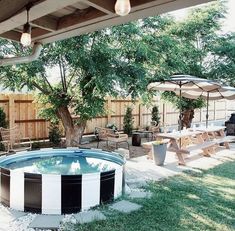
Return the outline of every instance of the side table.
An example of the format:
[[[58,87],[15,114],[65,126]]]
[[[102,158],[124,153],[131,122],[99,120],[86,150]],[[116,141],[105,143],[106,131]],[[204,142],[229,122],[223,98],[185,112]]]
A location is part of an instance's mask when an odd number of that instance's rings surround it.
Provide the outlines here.
[[[132,136],[132,146],[141,146],[141,134],[136,132],[137,133],[133,133]]]

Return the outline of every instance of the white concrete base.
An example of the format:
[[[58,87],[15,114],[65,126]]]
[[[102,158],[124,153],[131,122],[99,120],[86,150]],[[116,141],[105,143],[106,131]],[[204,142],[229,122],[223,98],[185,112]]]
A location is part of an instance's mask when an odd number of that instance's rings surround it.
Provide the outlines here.
[[[63,216],[61,215],[37,215],[34,220],[33,220],[29,226],[29,228],[40,229],[58,229],[63,218]]]

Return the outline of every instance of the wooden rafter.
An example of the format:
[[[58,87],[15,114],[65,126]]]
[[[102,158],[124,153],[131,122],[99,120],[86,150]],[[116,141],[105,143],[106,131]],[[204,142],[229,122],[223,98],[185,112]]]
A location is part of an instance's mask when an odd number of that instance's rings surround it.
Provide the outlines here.
[[[67,6],[75,4],[78,0],[52,0],[45,0],[33,6],[30,10],[30,21],[32,21],[47,15],[51,13],[61,9]],[[26,11],[24,11],[12,17],[11,18],[0,23],[0,34],[5,33],[3,32],[9,31],[20,26],[25,24],[26,20]]]
[[[40,28],[33,28],[31,33],[32,37],[33,38],[41,36],[49,33],[50,31]]]
[[[116,1],[117,0],[84,0],[83,2],[107,14],[114,14],[115,12],[114,8]]]
[[[69,15],[67,15],[63,17],[59,20],[57,29],[60,30],[64,28],[70,27],[74,25],[78,24],[94,19],[101,17],[107,14],[98,10],[90,7],[91,8],[89,8],[82,10],[78,10],[73,13]]]
[[[53,18],[48,16],[44,16],[44,17],[37,19],[29,23],[32,25],[38,27],[42,29],[45,29],[49,31],[56,31],[57,29],[57,20]]]
[[[26,12],[23,7],[30,1],[38,2],[30,9],[30,22],[33,26],[32,33],[32,41],[35,42],[48,43],[86,33],[92,32],[103,28],[128,22],[134,20],[150,16],[153,16],[171,11],[204,3],[209,2],[214,0],[130,0],[131,4],[131,13],[124,17],[120,17],[114,13],[115,0],[46,0],[0,0],[0,15],[2,12],[2,22],[0,19],[0,37],[7,38],[12,40],[19,41],[21,36],[23,26],[26,21]],[[4,5],[7,10],[4,14]],[[11,9],[11,4],[15,4]]]
[[[19,42],[20,41],[21,33],[20,33],[16,31],[8,31],[2,34],[1,35],[2,38],[4,38]]]

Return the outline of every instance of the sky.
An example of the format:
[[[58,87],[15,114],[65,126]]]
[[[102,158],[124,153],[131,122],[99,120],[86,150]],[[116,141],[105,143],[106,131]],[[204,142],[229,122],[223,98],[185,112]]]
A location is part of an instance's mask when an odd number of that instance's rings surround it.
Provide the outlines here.
[[[228,13],[226,18],[223,23],[223,33],[231,32],[235,32],[235,0],[227,0],[227,4],[226,4],[228,9]],[[169,13],[171,14],[177,19],[179,20],[184,19],[187,15],[188,11],[193,7],[189,8],[188,8],[171,12]],[[198,5],[200,6],[196,6],[196,7],[200,7],[203,5]],[[209,4],[211,3],[206,3]]]

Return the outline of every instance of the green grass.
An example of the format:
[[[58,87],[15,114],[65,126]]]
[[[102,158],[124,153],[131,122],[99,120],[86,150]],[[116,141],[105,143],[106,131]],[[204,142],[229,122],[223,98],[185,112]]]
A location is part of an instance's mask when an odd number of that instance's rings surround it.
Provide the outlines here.
[[[104,209],[101,211],[109,218],[104,221],[98,221],[83,225],[78,224],[67,226],[67,230],[88,231],[148,231],[159,230],[170,231],[199,230],[197,231],[211,230],[226,231],[235,230],[235,162],[228,162],[209,170],[198,174],[194,174],[187,172],[180,176],[170,178],[160,183],[151,183],[148,188],[154,195],[151,199],[131,200],[144,206],[138,211],[128,214],[123,214]]]

